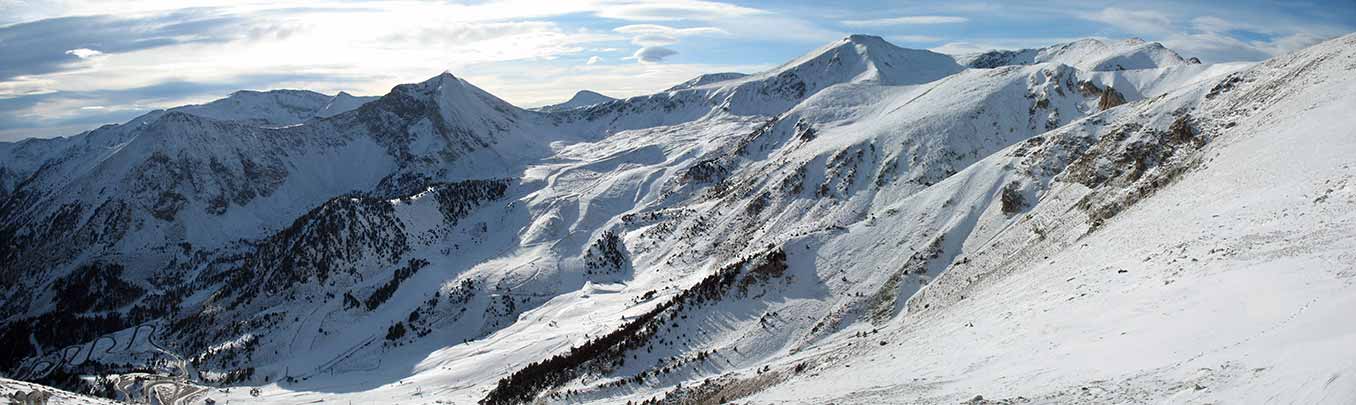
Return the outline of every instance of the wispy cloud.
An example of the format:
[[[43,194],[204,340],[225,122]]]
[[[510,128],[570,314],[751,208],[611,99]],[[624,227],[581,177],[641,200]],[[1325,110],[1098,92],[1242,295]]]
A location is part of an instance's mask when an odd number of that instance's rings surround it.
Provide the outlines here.
[[[1267,25],[1250,21],[1270,18],[1247,15],[1247,11],[1224,8],[1211,9],[1211,14],[1193,14],[1170,4],[1165,6],[1143,6],[1133,9],[1110,7],[1078,15],[1084,19],[1099,22],[1126,34],[1158,41],[1186,56],[1195,56],[1209,63],[1244,60],[1260,60],[1310,46],[1343,31],[1319,24],[1298,24],[1282,16],[1272,17]],[[1230,19],[1219,16],[1233,14]]]
[[[617,27],[613,31],[618,33],[631,35],[631,43],[642,46],[665,46],[679,43],[681,38],[693,36],[712,35],[728,35],[727,31],[713,27],[677,28],[656,24],[636,24]]]
[[[744,17],[771,14],[766,11],[760,9],[718,2],[689,0],[675,0],[660,2],[638,2],[608,5],[598,10],[596,14],[601,17],[623,20],[640,21],[656,21],[711,20]]]
[[[237,17],[216,15],[200,10],[189,10],[148,17],[124,18],[108,16],[63,17],[0,27],[0,82],[20,76],[37,75],[78,68],[82,60],[104,53],[122,53],[194,43],[221,43],[240,38],[239,27],[250,27],[250,22]]]
[[[1133,10],[1111,7],[1091,13],[1084,14],[1083,18],[1122,29],[1127,32],[1133,32],[1143,34],[1157,34],[1172,30],[1174,26],[1173,20],[1166,12],[1150,9],[1137,9]]]
[[[913,43],[923,43],[938,42],[944,39],[942,37],[926,35],[897,35],[888,37],[889,40],[894,42]]]
[[[854,27],[881,27],[901,25],[922,25],[953,24],[964,23],[969,21],[967,17],[951,16],[936,16],[926,15],[924,16],[906,16],[887,18],[856,20],[847,20],[840,22],[844,25]]]

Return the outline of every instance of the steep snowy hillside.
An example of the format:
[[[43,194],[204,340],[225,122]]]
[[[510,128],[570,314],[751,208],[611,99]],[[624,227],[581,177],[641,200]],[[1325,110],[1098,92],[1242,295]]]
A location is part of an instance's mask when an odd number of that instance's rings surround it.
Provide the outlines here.
[[[979,185],[989,206],[973,208],[978,221],[964,225],[971,235],[942,250],[940,265],[948,268],[908,301],[905,314],[882,324],[852,328],[840,340],[794,354],[772,365],[771,389],[752,398],[754,402],[871,403],[909,397],[924,402],[956,402],[978,397],[1007,402],[1214,402],[1349,403],[1356,400],[1349,371],[1356,365],[1356,327],[1341,321],[1356,300],[1353,285],[1356,219],[1351,213],[1356,168],[1349,110],[1356,105],[1348,90],[1356,88],[1356,36],[1348,35],[1223,78],[1090,118],[995,154],[942,184],[972,189]],[[878,229],[913,220],[908,201],[900,203],[900,214],[851,229],[827,245],[821,257],[886,235]],[[929,281],[903,279],[906,285]]]
[[[4,292],[5,341],[36,342],[8,347],[4,361],[12,371],[16,361],[152,320],[166,321],[198,292],[204,298],[230,281],[256,281],[249,258],[270,237],[326,201],[346,195],[392,198],[420,192],[443,182],[463,179],[470,173],[487,176],[516,171],[517,161],[547,156],[548,134],[530,130],[513,131],[519,121],[536,118],[448,74],[422,83],[398,86],[392,93],[352,111],[297,126],[266,128],[172,111],[152,114],[122,126],[108,126],[67,141],[77,143],[23,181],[0,206],[0,265],[7,270],[0,276],[12,287]],[[106,289],[82,289],[81,282],[108,285]]]
[[[558,104],[549,105],[536,108],[533,110],[545,112],[550,112],[566,110],[590,106],[616,100],[616,99],[594,92],[586,90],[580,90],[573,97],[565,102]]]
[[[0,275],[12,288],[0,295],[0,373],[83,391],[110,385],[119,399],[151,399],[135,386],[164,386],[167,398],[201,400],[212,386],[236,387],[210,396],[235,402],[487,403],[761,402],[960,402],[979,395],[1015,402],[1122,402],[1233,399],[1256,393],[1339,403],[1351,398],[1319,384],[1342,386],[1345,354],[1351,329],[1318,326],[1356,299],[1339,288],[1351,280],[1351,176],[1342,159],[1353,151],[1340,110],[1350,109],[1355,35],[1257,65],[1191,65],[1158,44],[1088,40],[975,62],[853,34],[764,73],[705,75],[656,94],[558,109],[521,110],[450,74],[398,87],[374,101],[336,96],[303,115],[275,115],[302,102],[278,96],[258,109],[222,102],[209,115],[178,108],[51,143],[0,144],[0,151],[18,157],[11,194],[0,200]],[[82,387],[78,374],[104,377]],[[1143,355],[1116,357],[1126,346]]]

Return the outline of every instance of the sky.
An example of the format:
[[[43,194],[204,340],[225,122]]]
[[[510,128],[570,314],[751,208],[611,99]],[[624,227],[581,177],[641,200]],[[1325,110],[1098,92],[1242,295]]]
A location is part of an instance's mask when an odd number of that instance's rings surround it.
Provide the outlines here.
[[[561,102],[583,88],[620,98],[656,92],[704,73],[762,71],[854,32],[881,36],[898,46],[952,53],[1039,47],[1086,37],[1138,38],[1160,42],[1186,57],[1197,57],[1207,63],[1261,60],[1356,30],[1356,0],[1298,1],[1063,1],[826,1],[584,0],[412,1],[327,0],[300,2],[233,0],[0,0],[0,141],[71,135],[108,123],[120,123],[151,110],[212,101],[238,90],[307,89],[329,94],[382,95],[399,83],[418,82],[446,71],[452,73],[518,106],[529,107]]]

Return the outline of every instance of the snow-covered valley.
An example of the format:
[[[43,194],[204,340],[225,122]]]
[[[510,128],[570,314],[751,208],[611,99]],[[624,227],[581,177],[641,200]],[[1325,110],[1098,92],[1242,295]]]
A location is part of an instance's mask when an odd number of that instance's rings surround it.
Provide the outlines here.
[[[1197,65],[1157,43],[1089,39],[1038,49],[955,56],[897,47],[876,36],[850,35],[764,73],[707,75],[653,95],[616,99],[585,91],[566,103],[525,111],[447,73],[370,98],[296,91],[242,92],[212,103],[166,110],[66,138],[0,143],[0,302],[0,376],[132,401],[271,403],[353,402],[360,403],[959,403],[1356,403],[1356,326],[1349,322],[1356,299],[1356,117],[1355,33],[1257,64]]]

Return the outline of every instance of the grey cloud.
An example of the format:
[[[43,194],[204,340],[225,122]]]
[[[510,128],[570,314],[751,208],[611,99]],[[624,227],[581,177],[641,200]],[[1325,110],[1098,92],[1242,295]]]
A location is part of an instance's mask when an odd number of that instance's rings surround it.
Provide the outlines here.
[[[106,54],[127,52],[186,43],[205,42],[223,42],[240,38],[242,28],[247,31],[249,26],[242,17],[216,14],[203,9],[189,9],[151,17],[125,18],[110,16],[84,16],[53,18],[0,27],[0,82],[22,75],[35,75],[60,71],[74,67],[82,58],[66,51],[77,49],[90,49]]]
[[[666,58],[677,54],[677,51],[660,46],[649,46],[638,49],[631,58],[635,59],[643,63],[655,63],[663,61]]]

